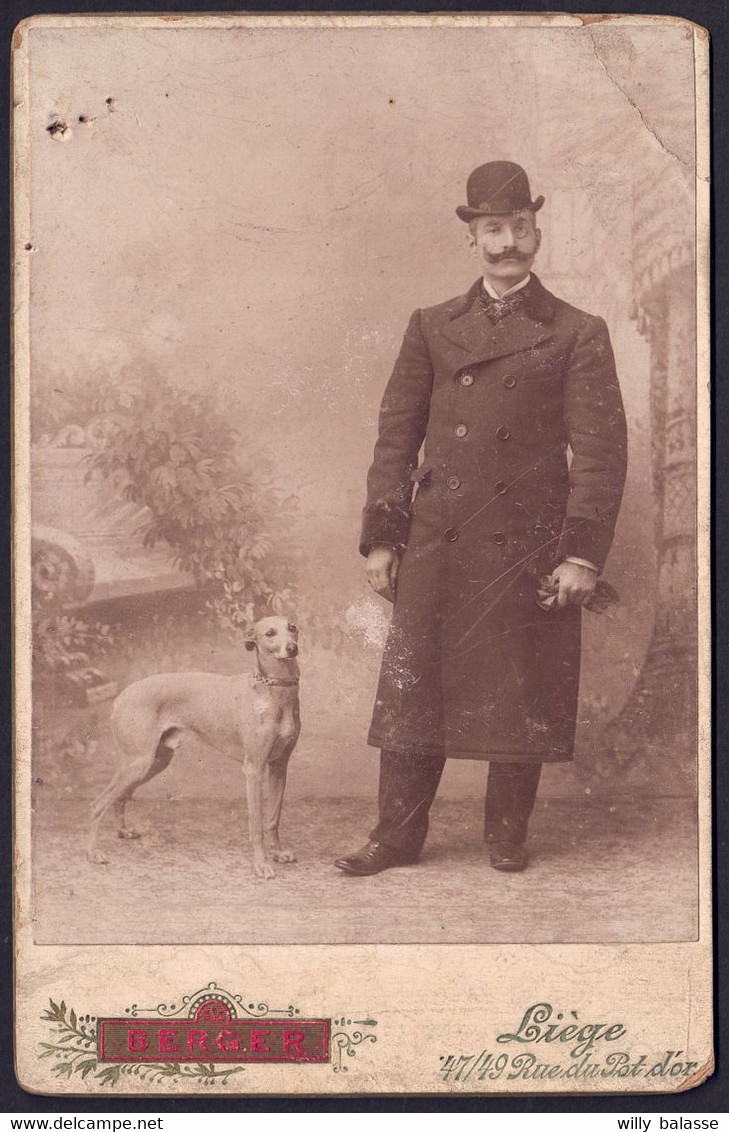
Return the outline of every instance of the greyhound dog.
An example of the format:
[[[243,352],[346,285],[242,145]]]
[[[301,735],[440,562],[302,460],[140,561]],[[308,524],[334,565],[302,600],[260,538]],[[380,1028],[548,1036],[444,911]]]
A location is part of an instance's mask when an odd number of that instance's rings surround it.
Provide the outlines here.
[[[249,829],[253,855],[253,872],[257,877],[272,878],[275,874],[266,851],[277,862],[295,861],[294,853],[281,847],[278,830],[289,759],[300,733],[299,701],[298,632],[295,624],[281,616],[267,616],[257,622],[245,635],[245,648],[257,654],[257,671],[228,677],[200,672],[160,674],[145,678],[125,688],[112,707],[111,727],[121,762],[113,779],[93,803],[88,855],[92,863],[103,864],[109,860],[96,846],[100,826],[109,809],[114,809],[122,839],[140,837],[138,832],[125,826],[124,806],[137,788],[165,770],[186,733],[191,733],[242,764],[246,782]],[[264,817],[264,773],[268,775],[268,812]]]

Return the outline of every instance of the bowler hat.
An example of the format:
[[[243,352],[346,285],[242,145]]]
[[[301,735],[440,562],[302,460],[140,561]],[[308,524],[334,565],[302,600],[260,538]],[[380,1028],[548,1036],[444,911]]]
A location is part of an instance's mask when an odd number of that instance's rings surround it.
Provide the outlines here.
[[[540,209],[544,202],[544,198],[541,194],[535,201],[531,201],[531,193],[527,175],[521,166],[513,162],[501,161],[493,161],[480,166],[471,173],[467,182],[467,205],[458,206],[455,211],[461,220],[468,221],[481,216],[496,214],[508,214],[524,210],[531,210],[535,212]]]

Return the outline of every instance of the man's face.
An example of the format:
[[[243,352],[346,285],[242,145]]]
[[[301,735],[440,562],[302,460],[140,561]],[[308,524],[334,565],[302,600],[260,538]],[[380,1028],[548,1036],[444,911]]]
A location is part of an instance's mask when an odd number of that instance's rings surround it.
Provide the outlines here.
[[[503,292],[524,278],[530,271],[541,242],[541,232],[536,226],[533,212],[525,210],[518,213],[480,217],[472,222],[469,240],[484,275],[497,291]]]

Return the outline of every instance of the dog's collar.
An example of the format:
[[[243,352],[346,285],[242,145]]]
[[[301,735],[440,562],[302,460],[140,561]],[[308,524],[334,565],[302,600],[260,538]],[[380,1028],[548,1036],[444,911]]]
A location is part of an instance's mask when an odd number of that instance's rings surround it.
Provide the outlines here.
[[[299,678],[291,679],[279,679],[266,676],[259,671],[255,671],[253,675],[253,681],[269,686],[291,687],[299,685]]]

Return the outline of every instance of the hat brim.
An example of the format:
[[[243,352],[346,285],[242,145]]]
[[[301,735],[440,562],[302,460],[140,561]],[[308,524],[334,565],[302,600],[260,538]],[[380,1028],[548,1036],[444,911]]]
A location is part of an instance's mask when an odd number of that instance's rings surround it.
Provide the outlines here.
[[[457,206],[456,211],[457,216],[463,221],[467,222],[479,217],[483,217],[491,215],[508,215],[527,210],[536,212],[541,208],[544,203],[545,199],[543,195],[539,195],[534,202],[521,208],[510,210],[504,213],[493,211],[488,211],[467,206]]]

